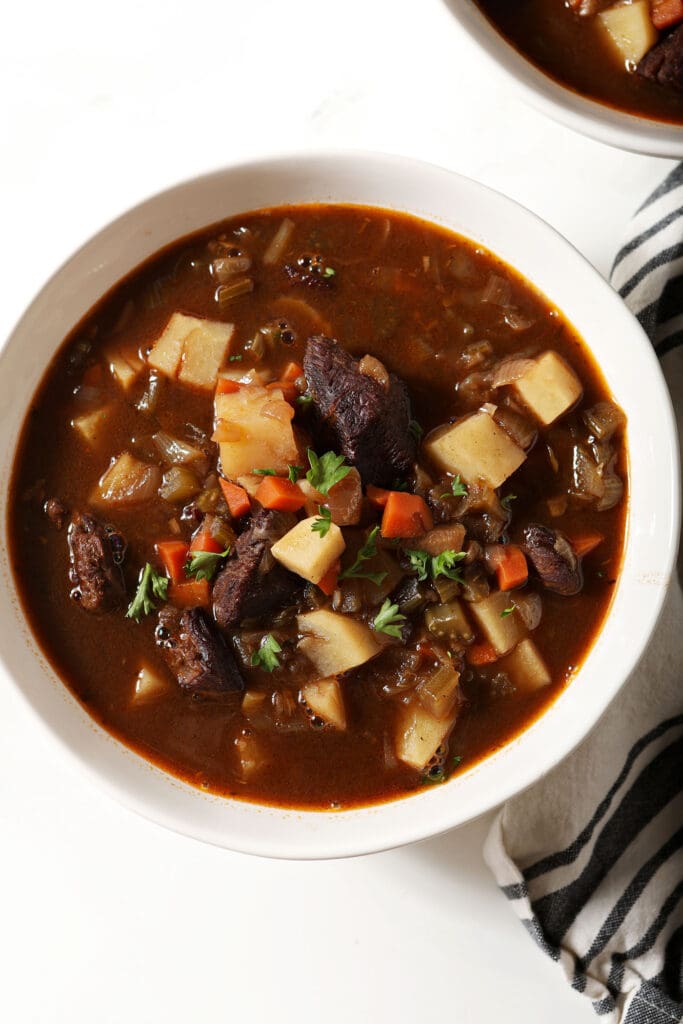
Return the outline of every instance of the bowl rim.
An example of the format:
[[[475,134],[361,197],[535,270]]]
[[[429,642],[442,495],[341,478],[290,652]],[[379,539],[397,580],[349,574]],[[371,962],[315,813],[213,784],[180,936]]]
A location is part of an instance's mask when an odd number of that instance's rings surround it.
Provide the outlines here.
[[[675,159],[683,158],[683,126],[632,113],[583,95],[542,70],[520,52],[495,28],[473,0],[442,0],[459,25],[484,56],[490,67],[500,78],[512,83],[527,103],[547,116],[584,135],[613,147],[640,154]]]
[[[642,656],[662,609],[676,556],[680,519],[678,439],[672,403],[654,350],[641,327],[619,297],[572,244],[538,216],[506,196],[449,169],[407,157],[365,151],[328,149],[261,157],[232,164],[156,192],[97,231],[60,266],[33,299],[0,349],[0,375],[2,379],[8,352],[21,341],[21,333],[34,310],[62,277],[105,243],[108,237],[135,223],[144,212],[171,199],[178,199],[236,176],[289,172],[324,180],[333,167],[359,176],[359,169],[442,181],[480,198],[513,220],[520,220],[599,291],[614,320],[632,338],[649,370],[663,448],[657,453],[668,474],[662,484],[664,503],[652,512],[658,516],[659,580],[652,599],[641,615],[641,628],[630,634],[623,647],[631,646],[626,673],[614,676],[592,700],[591,713],[565,723],[550,751],[545,749],[540,765],[534,758],[513,758],[514,772],[497,778],[495,790],[472,800],[459,814],[457,800],[445,801],[446,792],[455,792],[462,779],[494,773],[499,758],[523,746],[532,749],[531,735],[539,733],[554,711],[578,685],[575,678],[552,705],[516,739],[443,786],[385,803],[339,811],[286,810],[206,794],[143,760],[91,719],[61,681],[57,684],[63,697],[84,716],[96,742],[75,746],[66,725],[46,716],[25,679],[18,679],[8,661],[7,650],[0,642],[0,660],[13,685],[60,747],[118,802],[170,830],[239,852],[288,859],[329,859],[377,852],[432,837],[479,817],[537,781],[568,755],[592,730]],[[136,761],[140,779],[140,762],[150,777],[156,774],[176,789],[192,793],[193,811],[185,821],[170,804],[158,803],[158,790],[148,794],[129,784],[124,770],[112,777],[102,740]],[[244,839],[237,829],[226,835],[223,823],[215,824],[193,808],[203,804],[250,808],[249,814],[285,821],[284,831],[274,838],[269,833]],[[578,672],[590,661],[615,610],[612,606],[597,640]],[[16,599],[14,578],[0,571],[0,591],[8,586]],[[407,205],[402,209],[437,224],[439,220]],[[632,530],[628,524],[624,558],[632,550]],[[288,823],[308,821],[301,836]],[[32,634],[19,606],[18,616],[24,623],[30,646]],[[45,667],[45,659],[34,642],[33,653]],[[422,813],[410,814],[417,798]],[[620,578],[615,601],[625,586]],[[340,196],[329,202],[349,202]],[[385,202],[386,209],[402,208]],[[573,316],[562,307],[571,323]]]

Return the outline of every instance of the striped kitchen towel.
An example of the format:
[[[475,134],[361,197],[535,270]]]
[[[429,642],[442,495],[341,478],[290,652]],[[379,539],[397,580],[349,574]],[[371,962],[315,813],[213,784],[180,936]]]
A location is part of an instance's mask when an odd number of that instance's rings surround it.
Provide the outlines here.
[[[610,1024],[671,1024],[683,1021],[683,684],[683,597],[679,583],[673,582],[662,618],[644,658],[598,726],[575,752],[529,791],[508,802],[495,820],[485,846],[485,856],[503,892],[540,948],[559,964],[573,987],[592,1001],[594,1010]],[[636,213],[612,270],[612,283],[642,323],[661,358],[679,417],[683,404],[683,165],[678,165]]]

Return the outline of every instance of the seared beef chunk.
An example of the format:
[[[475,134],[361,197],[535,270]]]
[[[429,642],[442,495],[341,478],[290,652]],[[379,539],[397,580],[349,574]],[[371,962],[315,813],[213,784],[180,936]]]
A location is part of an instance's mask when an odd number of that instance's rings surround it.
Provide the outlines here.
[[[68,530],[68,542],[70,554],[69,578],[72,585],[71,596],[80,603],[81,607],[90,612],[101,612],[111,610],[121,605],[125,597],[125,588],[121,567],[126,546],[124,538],[111,528],[106,527],[90,514],[74,512]]]
[[[234,656],[222,636],[202,609],[195,608],[181,612],[167,605],[159,614],[156,638],[159,648],[181,687],[195,693],[217,693],[240,692],[246,687]]]
[[[644,56],[637,66],[637,73],[646,78],[651,80],[660,85],[679,92],[683,92],[683,25],[681,25],[667,35]]]
[[[295,602],[303,587],[302,580],[273,561],[270,547],[293,526],[296,520],[292,515],[260,508],[252,517],[247,528],[238,538],[235,545],[235,557],[230,558],[217,576],[213,591],[214,615],[221,628],[230,629],[244,621],[260,619]]]
[[[58,530],[62,529],[68,517],[68,510],[57,498],[49,498],[44,505],[44,510],[46,515]]]
[[[309,338],[304,359],[304,371],[313,401],[313,409],[327,433],[334,448],[342,453],[349,462],[357,467],[365,484],[390,487],[405,479],[415,459],[416,447],[410,428],[411,415],[408,393],[404,384],[393,374],[388,374],[388,387],[372,376],[361,372],[357,361],[340,347],[335,340],[322,336]]]
[[[581,567],[570,543],[564,535],[558,531],[550,529],[538,524],[531,524],[524,529],[524,549],[542,582],[546,588],[564,596],[570,596],[580,592],[583,582]]]

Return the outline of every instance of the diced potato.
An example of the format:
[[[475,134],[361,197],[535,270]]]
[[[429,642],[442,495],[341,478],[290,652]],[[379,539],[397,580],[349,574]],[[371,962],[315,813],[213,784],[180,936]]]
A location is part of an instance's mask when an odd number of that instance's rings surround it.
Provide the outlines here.
[[[482,480],[492,488],[498,488],[525,461],[525,453],[493,419],[487,412],[481,410],[452,425],[439,428],[427,436],[423,446],[428,455],[439,468],[454,475],[459,475],[467,483]]]
[[[72,427],[78,431],[82,438],[90,447],[95,448],[109,436],[108,426],[113,412],[112,406],[106,406],[75,418],[71,422]]]
[[[399,759],[419,771],[424,770],[441,745],[445,742],[455,723],[456,716],[452,715],[442,719],[438,719],[429,714],[417,701],[399,708],[396,726],[396,754]]]
[[[245,370],[241,368],[238,362],[235,366],[224,368],[219,374],[219,379],[225,379],[244,384],[255,384],[263,386],[274,379],[274,375],[269,370],[252,368]]]
[[[512,384],[519,398],[543,425],[549,425],[573,407],[580,398],[583,392],[582,384],[572,368],[555,352],[549,351],[536,358],[532,367]]]
[[[350,617],[324,609],[320,609],[312,612],[299,615],[297,619],[299,631],[305,635],[299,643],[298,647],[325,677],[339,674],[364,663],[379,653],[380,647],[370,629],[363,623]]]
[[[248,717],[256,715],[263,711],[266,701],[267,694],[263,691],[251,690],[247,690],[243,696],[241,708],[243,714]]]
[[[132,349],[125,351],[114,349],[105,354],[105,359],[111,373],[124,391],[129,391],[138,378],[144,365],[143,361],[138,352]]]
[[[301,693],[302,699],[315,716],[337,729],[342,731],[346,730],[346,715],[343,697],[339,681],[334,676],[305,684],[302,688]]]
[[[96,492],[91,497],[92,501],[113,504],[132,504],[156,497],[162,480],[161,470],[158,466],[149,464],[137,459],[127,451],[116,458],[100,480]]]
[[[552,680],[550,673],[534,642],[528,638],[521,641],[514,649],[500,664],[502,669],[508,674],[518,690],[522,692],[532,692],[550,684]]]
[[[497,591],[485,599],[469,604],[469,610],[476,620],[479,627],[498,655],[506,654],[525,636],[525,627],[516,609],[511,612],[507,611],[512,605],[512,599],[508,593],[501,591]]]
[[[597,23],[602,28],[606,40],[611,44],[617,55],[627,63],[636,65],[655,44],[658,39],[658,34],[652,21],[649,0],[634,0],[634,2],[616,4],[597,14]]]
[[[219,442],[222,471],[225,477],[233,480],[252,473],[253,468],[273,468],[278,475],[286,476],[289,464],[300,464],[299,453],[291,422],[292,408],[282,398],[282,393],[276,389],[271,390],[255,385],[246,385],[234,393],[217,395],[215,399],[215,417],[218,425],[225,424],[236,429],[234,439]]]
[[[278,541],[271,547],[271,554],[286,568],[312,583],[317,584],[340,557],[345,549],[345,544],[342,532],[336,524],[331,523],[327,532],[324,536],[312,529],[317,517],[309,517],[300,521]]]
[[[327,496],[320,493],[304,478],[299,481],[299,486],[306,497],[305,511],[310,515],[314,515],[319,505],[324,504],[330,509],[332,521],[340,526],[347,526],[359,524],[363,502],[363,497],[360,473],[353,466],[345,478],[331,488]]]
[[[147,358],[148,364],[171,378],[177,377],[184,383],[209,390],[215,386],[219,370],[226,356],[234,330],[234,325],[190,316],[180,313],[173,313],[162,333],[153,346]]]
[[[462,640],[468,642],[474,638],[474,632],[460,601],[454,599],[445,603],[430,606],[425,613],[425,622],[430,632],[438,638],[449,640]]]
[[[226,357],[234,330],[234,325],[207,320],[200,322],[200,326],[191,331],[185,338],[178,376],[180,382],[208,390],[213,390],[216,384],[218,372]]]
[[[234,741],[237,755],[239,768],[243,781],[247,782],[260,773],[269,762],[269,757],[267,749],[263,741],[252,733],[249,729],[245,729]]]
[[[131,703],[137,706],[156,699],[160,697],[168,690],[169,686],[168,679],[146,664],[141,667],[135,682],[135,687]]]
[[[415,690],[419,700],[425,710],[434,717],[441,720],[449,716],[455,707],[459,694],[460,673],[450,664],[442,664],[433,673],[419,682]]]

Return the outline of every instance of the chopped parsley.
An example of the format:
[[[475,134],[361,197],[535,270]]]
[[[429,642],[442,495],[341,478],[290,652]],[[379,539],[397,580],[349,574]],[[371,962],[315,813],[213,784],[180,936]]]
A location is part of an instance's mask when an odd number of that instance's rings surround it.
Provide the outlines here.
[[[352,565],[340,574],[340,579],[349,578],[355,578],[368,579],[379,587],[388,574],[386,571],[374,573],[361,570],[363,563],[373,558],[377,553],[377,547],[376,538],[379,531],[379,526],[375,526],[369,534],[364,544],[359,550],[356,559]]]
[[[312,523],[311,528],[313,532],[317,532],[321,538],[326,536],[329,531],[331,524],[331,510],[326,505],[320,505],[318,509],[319,517]]]
[[[409,423],[409,431],[411,435],[416,442],[420,441],[424,433],[423,429],[417,420],[411,419]]]
[[[506,511],[510,511],[512,502],[517,499],[517,495],[513,494],[510,494],[501,499],[501,505]]]
[[[271,468],[253,468],[252,473],[256,475],[269,476],[275,476],[277,475],[275,470]]]
[[[304,394],[296,397],[296,404],[306,409],[313,401],[313,396],[309,394]]]
[[[500,618],[505,618],[512,614],[515,609],[514,604],[505,608],[500,614]]]
[[[398,604],[392,604],[388,597],[383,603],[373,623],[374,628],[377,632],[381,632],[400,640],[403,638],[401,623],[406,620],[406,616],[400,613]]]
[[[325,268],[323,273],[323,277],[328,278],[334,277],[336,274],[336,270],[329,266]]]
[[[430,563],[431,559],[428,553],[422,550],[407,550],[406,554],[409,559],[411,567],[418,575],[418,581],[426,581],[429,575]]]
[[[281,652],[282,648],[272,634],[270,633],[263,637],[258,649],[252,653],[251,660],[252,667],[259,667],[269,672],[280,667],[280,663],[277,655]]]
[[[234,355],[229,356],[229,361],[232,362],[242,361],[244,355],[240,354],[236,354]]]
[[[444,576],[456,582],[462,583],[463,579],[460,569],[456,567],[466,556],[466,552],[458,552],[451,550],[447,550],[436,556],[430,556],[425,550],[406,550],[411,567],[418,574],[418,581],[425,581],[430,575],[434,580],[439,576]]]
[[[147,563],[141,573],[137,590],[134,598],[127,609],[126,616],[133,619],[139,623],[142,617],[152,612],[156,607],[154,597],[162,601],[167,600],[169,579],[164,576],[159,575],[153,568],[150,563]]]
[[[289,464],[288,467],[288,478],[291,483],[296,483],[303,472],[303,467],[297,465],[293,465]]]
[[[328,452],[319,457],[310,447],[307,451],[310,467],[306,474],[306,478],[315,490],[327,496],[332,487],[346,477],[352,468],[344,465],[344,456],[337,455],[333,452]]]
[[[194,577],[198,581],[206,580],[211,581],[215,575],[219,567],[221,561],[226,558],[230,551],[230,546],[223,551],[218,553],[205,551],[198,551],[190,552],[189,556],[184,568],[186,575]]]
[[[441,497],[465,497],[468,493],[468,488],[462,481],[459,473],[453,480],[451,484],[451,491],[448,491],[441,495]]]

